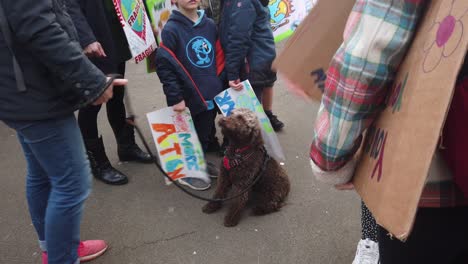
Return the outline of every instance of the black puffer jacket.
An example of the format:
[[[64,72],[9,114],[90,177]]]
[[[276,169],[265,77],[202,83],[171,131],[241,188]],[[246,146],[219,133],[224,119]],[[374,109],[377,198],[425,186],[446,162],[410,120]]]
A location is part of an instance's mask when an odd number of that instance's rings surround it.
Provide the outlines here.
[[[88,60],[83,53],[77,40],[77,34],[69,15],[66,11],[66,0],[0,0],[13,35],[13,48],[24,75],[27,92],[18,92],[13,69],[12,56],[6,45],[3,34],[0,34],[0,120],[37,120],[54,118],[69,114],[81,107],[94,101],[103,93],[106,80],[106,76]]]

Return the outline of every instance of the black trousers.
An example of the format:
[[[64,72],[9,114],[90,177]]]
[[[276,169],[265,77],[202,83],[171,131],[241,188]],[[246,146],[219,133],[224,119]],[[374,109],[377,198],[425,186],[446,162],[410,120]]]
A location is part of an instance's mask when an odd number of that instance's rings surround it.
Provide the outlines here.
[[[125,90],[123,86],[114,86],[113,93],[113,98],[106,103],[106,107],[108,120],[116,136],[119,135],[126,125],[126,111],[124,101]],[[98,114],[101,108],[101,105],[96,106],[90,105],[86,107],[79,110],[78,121],[82,135],[84,139],[97,139],[99,136],[97,121]],[[125,72],[125,61],[118,66],[118,73],[124,76]]]
[[[379,245],[381,264],[468,264],[468,207],[459,207],[457,208],[420,208],[417,214],[414,226],[412,233],[405,243],[401,242],[395,238],[391,239],[385,229],[379,226]]]
[[[196,131],[204,152],[207,150],[210,143],[213,139],[213,131],[215,127],[216,109],[205,111],[204,111],[192,117]]]

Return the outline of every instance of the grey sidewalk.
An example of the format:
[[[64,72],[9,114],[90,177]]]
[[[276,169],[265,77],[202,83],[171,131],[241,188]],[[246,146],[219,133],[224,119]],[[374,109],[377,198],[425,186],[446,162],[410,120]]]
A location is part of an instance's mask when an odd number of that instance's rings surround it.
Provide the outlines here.
[[[319,183],[312,177],[309,163],[308,150],[312,135],[312,128],[318,106],[316,103],[308,103],[289,94],[280,80],[275,87],[274,111],[286,125],[284,132],[279,133],[279,138],[287,158],[285,165],[292,182],[291,192],[287,204],[280,212],[262,217],[252,217],[247,212],[237,227],[227,228],[222,225],[225,210],[209,216],[200,212],[204,202],[193,199],[171,186],[165,186],[162,176],[153,165],[143,165],[132,163],[120,164],[117,159],[115,139],[105,117],[105,111],[100,112],[100,130],[103,135],[109,157],[115,166],[130,176],[130,184],[123,186],[109,186],[95,181],[92,194],[87,201],[82,227],[82,239],[106,239],[112,247],[105,255],[92,263],[133,264],[187,264],[256,264],[260,263],[275,264],[295,263],[300,264],[351,264],[360,235],[360,205],[358,196],[353,192],[340,192]],[[40,263],[40,254],[33,228],[30,222],[24,194],[25,164],[19,145],[13,132],[0,122],[0,211],[0,264],[25,263]],[[145,66],[129,63],[127,75],[130,81],[129,92],[147,140],[152,140],[144,113],[167,106],[156,74],[145,74]],[[209,195],[210,191],[201,194]]]

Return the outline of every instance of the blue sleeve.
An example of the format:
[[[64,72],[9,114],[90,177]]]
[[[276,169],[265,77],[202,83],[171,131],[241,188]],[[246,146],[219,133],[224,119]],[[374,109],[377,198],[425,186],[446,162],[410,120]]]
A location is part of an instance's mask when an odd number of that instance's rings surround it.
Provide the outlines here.
[[[225,51],[227,76],[229,80],[235,80],[239,79],[239,72],[244,63],[252,42],[251,35],[256,17],[256,10],[252,3],[252,0],[237,0],[232,3],[231,22],[228,28],[228,43]]]
[[[163,85],[163,90],[166,96],[168,106],[174,105],[184,100],[181,81],[177,75],[177,71],[176,67],[167,57],[162,54],[166,52],[161,48],[159,48],[156,54],[156,60],[157,74],[160,80]],[[175,52],[176,44],[176,38],[174,33],[170,31],[165,28],[162,32],[162,40],[163,44],[173,52]]]

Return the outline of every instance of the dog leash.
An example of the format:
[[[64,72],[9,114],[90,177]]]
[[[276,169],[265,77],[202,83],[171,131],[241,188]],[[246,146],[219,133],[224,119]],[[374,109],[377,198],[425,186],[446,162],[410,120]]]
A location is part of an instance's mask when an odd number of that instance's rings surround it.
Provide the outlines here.
[[[263,175],[263,174],[266,169],[267,164],[271,157],[268,154],[266,150],[262,151],[264,153],[262,165],[259,171],[255,177],[252,181],[244,190],[239,193],[229,197],[216,199],[210,198],[205,197],[194,193],[189,191],[168,175],[157,161],[156,157],[151,150],[148,144],[143,135],[142,131],[138,125],[136,121],[137,117],[134,113],[129,94],[127,89],[127,93],[124,97],[125,104],[128,114],[127,123],[135,128],[138,135],[146,150],[151,157],[154,164],[163,175],[167,179],[182,191],[192,197],[201,200],[211,202],[223,202],[231,200],[239,197],[243,195],[251,189],[259,180]],[[112,74],[107,77],[111,77],[110,78],[107,83],[109,86],[116,78],[123,78],[123,76],[118,74]]]

